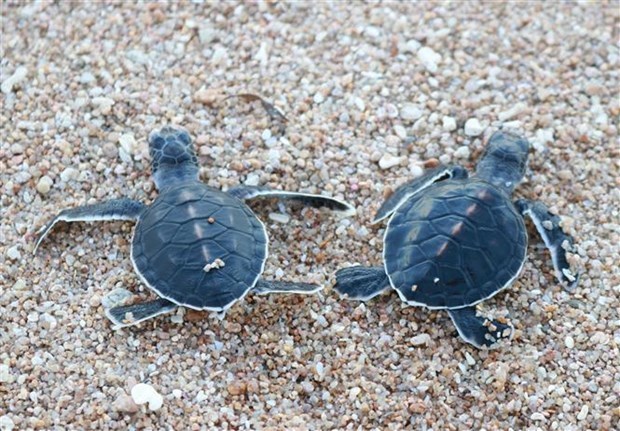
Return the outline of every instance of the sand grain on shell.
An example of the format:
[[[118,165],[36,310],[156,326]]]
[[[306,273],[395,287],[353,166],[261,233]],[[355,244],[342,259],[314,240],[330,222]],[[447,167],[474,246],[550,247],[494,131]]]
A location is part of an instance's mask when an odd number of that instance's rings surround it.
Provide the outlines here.
[[[620,419],[620,301],[620,250],[618,117],[620,113],[618,31],[620,13],[614,1],[589,4],[523,3],[519,7],[477,2],[396,4],[292,3],[153,4],[136,6],[90,3],[2,3],[0,186],[0,425],[1,429],[437,429],[448,430],[489,429],[612,430]],[[422,174],[421,168],[458,162],[472,168],[489,135],[503,125],[524,134],[533,144],[526,181],[517,190],[518,197],[541,198],[563,218],[564,229],[575,237],[577,252],[570,261],[583,271],[578,289],[569,293],[557,285],[548,254],[532,229],[528,261],[516,285],[484,304],[485,312],[510,313],[515,338],[500,350],[478,352],[459,340],[447,314],[403,306],[395,294],[381,296],[366,304],[340,300],[330,288],[315,297],[290,295],[250,296],[231,308],[223,321],[207,313],[189,312],[162,316],[135,329],[112,330],[104,314],[103,298],[114,289],[127,289],[142,299],[150,297],[131,268],[129,253],[132,225],[124,222],[59,225],[32,259],[33,233],[60,209],[123,195],[150,203],[157,195],[148,168],[147,136],[154,129],[168,123],[183,125],[196,139],[202,180],[222,190],[243,183],[307,192],[322,192],[353,203],[359,216],[342,220],[315,209],[286,208],[287,222],[272,202],[251,204],[265,222],[271,241],[265,278],[332,284],[335,269],[354,263],[380,265],[384,225],[369,225],[383,197],[405,180]],[[258,94],[283,111],[289,122],[271,121],[260,103],[224,97],[237,94]],[[161,405],[136,404],[130,393],[140,382],[164,398]]]

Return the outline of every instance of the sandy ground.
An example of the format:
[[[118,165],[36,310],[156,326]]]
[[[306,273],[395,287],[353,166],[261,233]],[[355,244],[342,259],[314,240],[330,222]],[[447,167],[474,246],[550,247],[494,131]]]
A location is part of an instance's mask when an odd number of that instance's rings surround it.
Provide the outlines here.
[[[617,2],[572,4],[318,4],[247,3],[126,6],[2,2],[0,196],[0,429],[322,429],[492,429],[617,430],[620,419],[620,260],[619,39],[620,7]],[[583,272],[578,289],[566,293],[554,278],[549,256],[532,227],[528,262],[515,285],[483,304],[486,311],[509,315],[517,333],[510,344],[494,351],[479,351],[460,341],[446,313],[405,306],[391,293],[364,304],[340,299],[331,288],[335,269],[355,263],[380,265],[384,225],[370,226],[370,220],[385,195],[438,160],[473,167],[489,135],[503,125],[523,133],[533,144],[526,181],[517,189],[517,196],[543,200],[559,215],[578,246],[570,261]],[[58,226],[33,259],[33,233],[60,209],[123,195],[148,202],[158,196],[150,176],[146,137],[151,130],[167,123],[183,125],[196,137],[204,182],[222,189],[242,183],[329,194],[349,201],[357,207],[357,216],[342,220],[315,209],[287,208],[288,218],[272,203],[251,205],[267,225],[272,242],[265,277],[322,283],[327,288],[318,296],[248,296],[232,308],[223,322],[205,313],[168,314],[136,328],[113,331],[103,312],[102,299],[115,288],[125,288],[144,298],[149,296],[132,270],[129,255],[132,224],[120,222]],[[289,118],[284,130],[257,104],[223,97],[243,93],[261,94]],[[130,392],[137,383],[146,383],[163,396],[163,405],[155,411],[134,403]]]

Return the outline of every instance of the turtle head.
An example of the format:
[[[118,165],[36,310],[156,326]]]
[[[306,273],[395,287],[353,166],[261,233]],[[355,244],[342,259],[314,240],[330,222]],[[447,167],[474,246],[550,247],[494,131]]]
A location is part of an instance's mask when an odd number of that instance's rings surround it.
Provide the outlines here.
[[[152,132],[149,138],[149,150],[151,158],[152,174],[158,190],[183,182],[192,181],[197,181],[199,170],[197,158],[191,139],[187,131],[169,126],[166,126],[161,129]]]
[[[523,178],[528,158],[529,142],[521,136],[503,131],[497,131],[490,138],[485,151],[476,168],[477,176],[493,184],[506,192],[510,195]]]

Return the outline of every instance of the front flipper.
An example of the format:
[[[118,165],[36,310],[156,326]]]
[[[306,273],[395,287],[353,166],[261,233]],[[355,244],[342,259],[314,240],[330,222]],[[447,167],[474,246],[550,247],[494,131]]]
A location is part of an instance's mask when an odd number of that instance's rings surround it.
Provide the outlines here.
[[[38,231],[38,235],[33,252],[35,255],[40,244],[57,222],[62,221],[66,222],[83,221],[129,220],[137,220],[142,212],[146,207],[143,203],[126,198],[122,198],[63,210],[55,217]]]
[[[105,310],[106,315],[114,324],[116,329],[137,324],[161,314],[171,312],[179,306],[168,300],[159,297],[158,299],[146,302],[138,303],[131,305],[113,307]]]
[[[432,185],[433,183],[453,178],[460,179],[468,178],[468,173],[463,167],[457,166],[439,166],[417,178],[398,187],[391,196],[387,198],[377,212],[372,222],[374,224],[388,217],[401,205],[410,197]]]
[[[571,237],[565,234],[560,226],[560,217],[549,212],[548,208],[541,202],[519,199],[515,204],[521,214],[529,216],[532,220],[536,228],[550,252],[556,276],[561,283],[566,283],[568,290],[573,288],[578,284],[579,274],[572,272],[566,257],[566,250],[571,251],[573,247],[573,241]]]
[[[313,294],[321,290],[322,286],[309,283],[301,283],[282,281],[278,281],[264,280],[260,279],[255,285],[252,291],[258,294],[281,293]]]
[[[489,320],[477,315],[475,306],[458,309],[447,310],[462,339],[478,348],[493,348],[497,346],[498,341],[512,338],[514,328],[510,325],[501,323],[496,320]]]
[[[355,214],[355,209],[352,205],[334,198],[325,196],[307,193],[282,191],[272,189],[268,187],[241,185],[230,189],[229,188],[228,193],[241,200],[246,200],[258,198],[274,198],[286,200],[295,200],[312,207],[319,208],[324,207],[334,211],[343,212],[345,216],[351,216]]]
[[[336,282],[334,289],[343,297],[349,299],[365,301],[369,300],[385,291],[390,287],[390,283],[383,267],[373,267],[355,266],[341,269],[336,272]]]

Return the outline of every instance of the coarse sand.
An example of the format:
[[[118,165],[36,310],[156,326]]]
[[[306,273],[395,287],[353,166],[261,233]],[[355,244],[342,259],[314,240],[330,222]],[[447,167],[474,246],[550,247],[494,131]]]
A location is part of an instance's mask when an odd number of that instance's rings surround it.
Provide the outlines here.
[[[24,2],[2,1],[0,152],[0,429],[187,430],[214,429],[327,430],[331,429],[422,430],[619,430],[620,417],[620,235],[619,48],[620,6],[619,2],[442,2],[390,3],[316,2],[180,3]],[[569,293],[555,280],[549,255],[530,223],[529,259],[515,285],[482,304],[485,312],[508,316],[517,331],[511,343],[491,351],[477,350],[459,339],[447,313],[405,306],[393,292],[364,303],[341,300],[331,288],[337,268],[358,263],[380,266],[384,225],[369,225],[375,210],[394,188],[439,161],[473,167],[490,135],[501,126],[523,134],[533,143],[526,181],[517,188],[516,196],[542,200],[563,217],[563,228],[576,239],[571,264],[582,272],[579,287]],[[132,270],[129,253],[133,224],[126,222],[60,224],[32,257],[34,232],[61,209],[121,196],[151,202],[157,195],[150,173],[146,136],[164,124],[181,124],[196,138],[203,181],[222,190],[243,183],[331,195],[355,204],[357,216],[339,219],[328,212],[277,204],[271,201],[250,204],[266,224],[271,240],[265,278],[322,283],[326,288],[318,295],[249,295],[230,309],[224,321],[208,313],[181,311],[114,332],[102,309],[106,293],[122,287],[143,298],[151,297]],[[270,118],[259,102],[239,94],[259,95],[283,112],[289,122]]]

